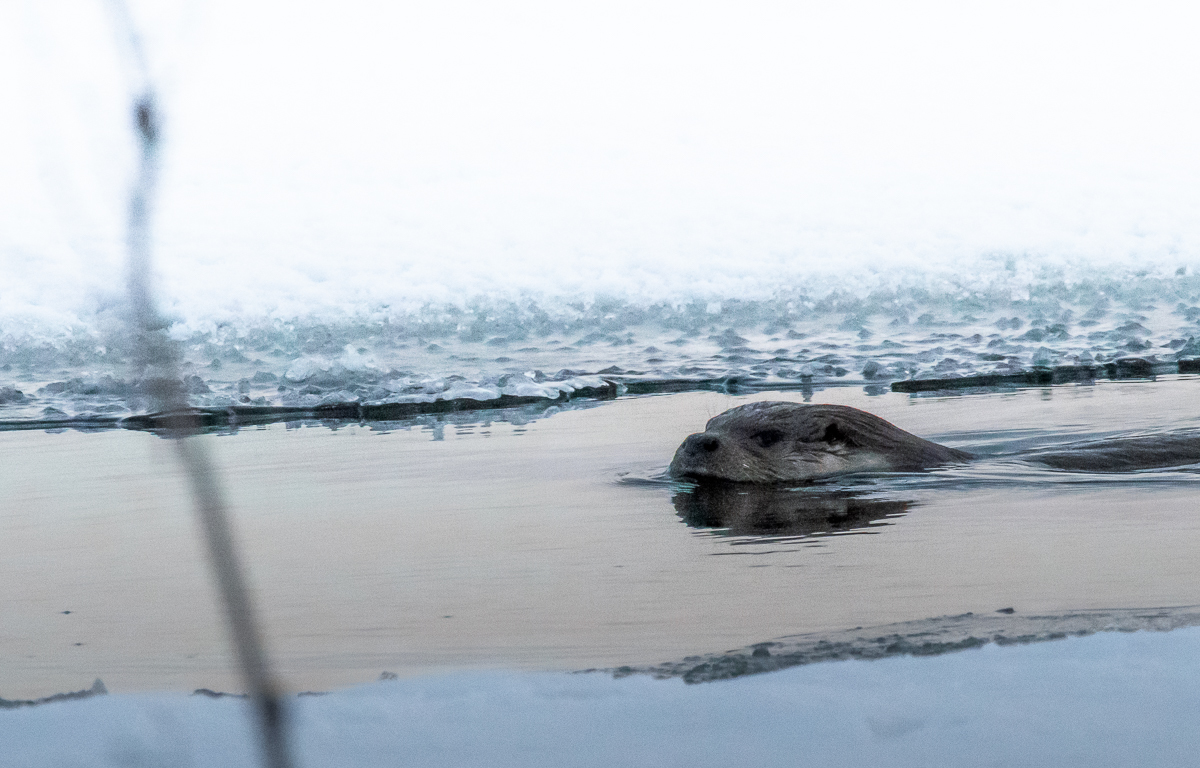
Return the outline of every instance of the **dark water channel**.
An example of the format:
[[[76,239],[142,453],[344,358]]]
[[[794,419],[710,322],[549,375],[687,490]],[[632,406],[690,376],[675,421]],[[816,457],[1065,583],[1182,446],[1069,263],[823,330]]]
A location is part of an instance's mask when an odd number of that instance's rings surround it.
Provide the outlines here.
[[[479,420],[401,427],[278,425],[204,437],[223,473],[277,666],[293,689],[323,689],[375,679],[382,670],[411,674],[474,667],[562,669],[656,663],[806,632],[834,630],[1013,607],[1018,613],[1200,604],[1200,474],[1192,467],[1126,473],[1066,472],[1031,466],[1010,455],[1081,441],[1170,433],[1200,427],[1200,380],[1185,376],[1150,382],[1121,382],[948,396],[866,395],[858,388],[820,390],[813,399],[865,408],[918,435],[986,455],[974,464],[914,475],[880,475],[797,489],[693,491],[656,481],[680,441],[722,410],[752,399],[801,399],[798,393],[734,397],[709,392],[633,398],[548,415],[525,424]],[[0,605],[0,697],[21,698],[86,687],[98,675],[113,690],[234,688],[224,634],[180,474],[164,441],[150,434],[115,430],[90,433],[0,432]]]

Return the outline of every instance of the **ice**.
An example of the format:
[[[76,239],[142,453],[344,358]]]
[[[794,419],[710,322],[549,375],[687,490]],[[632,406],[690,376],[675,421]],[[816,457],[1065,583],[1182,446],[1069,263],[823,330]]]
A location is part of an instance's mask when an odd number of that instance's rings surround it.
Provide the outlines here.
[[[501,394],[498,389],[473,386],[469,385],[461,385],[459,386],[452,386],[439,395],[438,399],[465,399],[481,401],[496,400]]]
[[[509,383],[500,389],[500,394],[522,397],[539,397],[556,398],[563,390],[553,387],[542,386],[534,382],[526,380]]]
[[[298,766],[555,766],[796,766],[917,766],[1014,765],[1062,768],[1122,765],[1191,766],[1198,746],[1195,659],[1200,650],[1200,627],[1167,632],[1109,633],[1024,646],[990,646],[939,656],[822,663],[772,673],[696,685],[637,676],[617,679],[601,675],[482,673],[383,681],[353,689],[291,699],[292,730]],[[22,768],[102,768],[133,765],[258,766],[247,703],[236,698],[149,693],[107,695],[0,712],[0,758]]]
[[[1159,361],[1195,358],[1200,316],[1195,135],[1198,113],[1186,99],[1198,67],[1182,21],[1096,10],[1082,35],[1074,14],[975,11],[951,21],[931,7],[903,14],[882,3],[861,14],[837,7],[816,14],[782,4],[731,18],[692,7],[630,21],[630,8],[582,21],[583,11],[534,4],[530,24],[482,6],[463,17],[432,7],[398,25],[413,36],[397,46],[386,24],[350,23],[349,15],[287,15],[214,3],[210,25],[194,25],[177,6],[133,2],[155,72],[176,73],[162,88],[165,139],[161,193],[155,201],[156,293],[195,377],[192,404],[323,402],[343,391],[360,400],[386,400],[392,369],[419,380],[460,376],[464,387],[490,391],[497,379],[530,370],[626,371],[625,377],[873,384],[881,372],[896,378],[1001,373],[1133,356]],[[93,11],[70,14],[49,7],[5,16],[0,32],[6,86],[0,207],[0,383],[33,399],[0,401],[0,419],[30,418],[47,405],[75,413],[103,404],[76,388],[38,395],[44,384],[109,376],[134,389],[124,328],[122,227],[133,150],[122,65],[106,25]],[[992,33],[944,36],[942,24]],[[940,50],[960,64],[926,68]],[[359,88],[396,99],[358,99]],[[341,50],[344,56],[311,57],[311,50]]]
[[[1176,361],[1197,359],[1195,339],[1200,336],[1200,279],[1184,274],[1144,274],[1125,268],[1036,271],[1029,298],[1014,302],[1007,291],[980,288],[997,264],[984,259],[974,264],[975,276],[938,289],[936,280],[908,272],[898,284],[859,296],[842,287],[820,295],[805,287],[780,288],[778,299],[725,301],[716,316],[703,304],[635,303],[632,298],[610,298],[600,307],[577,306],[553,296],[519,307],[497,298],[481,298],[453,322],[392,312],[388,324],[315,317],[288,323],[251,318],[190,334],[184,344],[186,386],[194,405],[212,407],[249,402],[283,405],[335,402],[339,392],[349,393],[348,401],[382,402],[419,393],[439,394],[454,386],[481,402],[486,393],[555,398],[564,390],[563,380],[580,374],[620,382],[662,380],[735,380],[756,386],[865,385],[908,379],[1011,374],[1060,366],[1102,366],[1125,358],[1143,360],[1159,374]],[[70,412],[92,410],[141,391],[116,343],[104,343],[104,334],[79,326],[66,333],[43,337],[0,335],[0,385],[24,397],[4,396],[0,411],[8,419],[30,418],[47,406]],[[529,371],[557,371],[561,374],[526,376]]]
[[[293,362],[282,377],[292,382],[301,382],[314,376],[319,373],[328,371],[334,366],[331,361],[320,358],[304,357]]]

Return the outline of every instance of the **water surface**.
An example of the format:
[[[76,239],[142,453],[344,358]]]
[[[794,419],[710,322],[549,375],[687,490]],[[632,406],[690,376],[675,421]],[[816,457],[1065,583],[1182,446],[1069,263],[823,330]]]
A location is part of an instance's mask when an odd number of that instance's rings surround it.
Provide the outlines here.
[[[802,399],[798,392],[737,397],[710,392],[621,399],[590,408],[549,413],[526,423],[459,416],[407,425],[279,425],[202,436],[221,469],[279,672],[292,689],[322,689],[376,678],[383,669],[408,675],[466,667],[566,669],[653,663],[743,646],[787,635],[1014,607],[1018,613],[1200,604],[1200,524],[1195,467],[1119,474],[1059,472],[1014,461],[1006,454],[1073,441],[1196,428],[1196,378],[1183,376],[1152,382],[1119,382],[950,396],[867,395],[859,388],[833,388],[813,393],[811,401],[849,404],[872,411],[921,436],[993,456],[966,466],[913,475],[881,475],[791,491],[813,514],[772,526],[751,515],[734,520],[699,516],[680,487],[656,481],[680,441],[716,413],[753,399]],[[0,696],[17,699],[87,686],[98,675],[114,690],[236,688],[220,618],[180,473],[166,441],[147,432],[0,432],[4,513],[0,520],[0,652],[8,661],[0,675]]]

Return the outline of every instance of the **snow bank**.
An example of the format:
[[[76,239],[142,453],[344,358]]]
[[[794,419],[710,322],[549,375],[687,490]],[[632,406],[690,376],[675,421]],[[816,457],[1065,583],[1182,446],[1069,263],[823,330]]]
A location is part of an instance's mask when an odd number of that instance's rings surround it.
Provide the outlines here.
[[[954,766],[1019,765],[1024,766],[1193,765],[1200,738],[1196,734],[1200,627],[1164,633],[1112,633],[1019,647],[991,647],[936,657],[819,664],[725,682],[695,685],[637,677],[616,679],[596,674],[473,674],[389,681],[292,701],[295,744],[300,766],[656,766]],[[159,693],[107,696],[0,712],[0,753],[6,766],[256,766],[255,747],[242,700]]]

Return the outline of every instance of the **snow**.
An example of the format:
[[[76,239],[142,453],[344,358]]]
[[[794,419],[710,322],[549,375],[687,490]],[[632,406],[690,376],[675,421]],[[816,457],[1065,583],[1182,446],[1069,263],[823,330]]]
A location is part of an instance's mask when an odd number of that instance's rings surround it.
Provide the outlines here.
[[[162,168],[153,204],[154,296],[205,388],[191,387],[192,405],[313,407],[329,403],[552,397],[563,390],[489,381],[524,370],[597,372],[616,366],[659,378],[845,379],[870,364],[886,367],[879,379],[1001,373],[1140,355],[1183,355],[1196,330],[1200,236],[1196,102],[1200,50],[1191,44],[1192,10],[1094,7],[1083,17],[1066,6],[927,4],[898,11],[893,3],[805,4],[770,2],[732,11],[669,0],[590,6],[547,2],[433,4],[354,2],[334,14],[315,2],[129,0],[163,109]],[[46,407],[73,416],[125,405],[75,392],[37,393],[43,383],[112,376],[129,390],[123,289],[128,185],[136,160],[128,63],[103,3],[0,3],[0,256],[0,388],[5,418],[40,419]],[[392,397],[369,381],[394,369],[420,379],[459,376],[466,391],[435,398]],[[788,329],[840,345],[843,362],[800,360],[770,363]],[[723,329],[733,329],[764,353],[751,363],[712,357]],[[953,352],[928,330],[948,322],[977,348]],[[909,348],[903,361],[858,345],[883,335]],[[279,386],[231,387],[259,372],[282,378]]]
[[[604,12],[562,3],[416,5],[357,2],[335,14],[314,3],[212,1],[191,19],[190,3],[131,1],[157,77],[164,116],[163,176],[154,209],[158,297],[182,336],[248,320],[410,313],[497,297],[588,302],[615,296],[637,305],[702,300],[714,316],[741,300],[770,298],[781,285],[869,292],[915,271],[977,287],[1003,281],[1020,297],[1041,264],[1122,265],[1171,271],[1194,264],[1200,247],[1194,142],[1200,113],[1192,99],[1199,71],[1191,8],[1093,7],[1083,16],[1066,6],[926,4],[901,10],[886,2],[823,5],[770,2],[731,12],[676,1],[607,5]],[[121,293],[127,183],[135,160],[126,72],[103,3],[0,5],[0,272],[0,323],[41,336],[108,320]]]
[[[1200,627],[1168,632],[1109,633],[1025,646],[994,646],[940,656],[817,664],[723,682],[694,685],[639,676],[617,679],[602,674],[478,673],[385,681],[323,695],[294,698],[292,716],[296,763],[301,766],[729,766],[819,765],[824,766],[1019,766],[1193,765],[1197,746]],[[16,766],[257,766],[256,749],[242,700],[164,693],[111,695],[0,712],[0,762]]]

